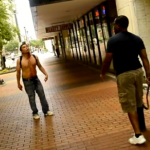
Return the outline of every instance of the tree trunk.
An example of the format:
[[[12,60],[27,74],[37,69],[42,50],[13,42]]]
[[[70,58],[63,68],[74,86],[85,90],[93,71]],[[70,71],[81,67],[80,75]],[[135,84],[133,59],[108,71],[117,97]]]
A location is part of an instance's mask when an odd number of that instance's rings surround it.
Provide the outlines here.
[[[5,61],[3,58],[2,53],[3,46],[1,44],[0,47],[0,52],[1,64],[2,69],[5,69],[6,68]]]

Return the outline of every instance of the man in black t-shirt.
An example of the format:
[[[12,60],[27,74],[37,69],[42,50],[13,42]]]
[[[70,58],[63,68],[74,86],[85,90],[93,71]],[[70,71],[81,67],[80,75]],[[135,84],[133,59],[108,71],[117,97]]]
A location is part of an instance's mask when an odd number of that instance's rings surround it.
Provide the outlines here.
[[[120,16],[115,19],[115,25],[114,27],[116,35],[110,38],[108,42],[107,49],[106,57],[103,64],[101,78],[103,79],[106,73],[109,68],[111,61],[112,60],[113,60],[114,68],[116,72],[118,89],[119,100],[123,110],[126,113],[128,113],[129,119],[131,123],[134,130],[135,134],[132,138],[128,139],[131,144],[142,144],[146,142],[146,140],[142,134],[141,133],[139,126],[137,109],[142,107],[143,103],[142,96],[143,98],[143,86],[142,88],[143,80],[143,75],[142,66],[139,60],[138,56],[140,56],[144,66],[148,83],[149,83],[150,75],[149,63],[146,52],[144,44],[141,38],[127,31],[128,26],[129,22],[128,18],[125,16]]]

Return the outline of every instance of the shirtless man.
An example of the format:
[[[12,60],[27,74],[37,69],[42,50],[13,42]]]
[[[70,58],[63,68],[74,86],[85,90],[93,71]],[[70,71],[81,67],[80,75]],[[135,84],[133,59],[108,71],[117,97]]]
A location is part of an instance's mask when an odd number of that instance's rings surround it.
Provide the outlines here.
[[[40,70],[45,76],[45,83],[48,79],[48,75],[44,68],[43,67],[40,63],[40,62],[37,56],[30,54],[30,52],[28,47],[26,44],[22,44],[20,47],[20,51],[22,52],[22,56],[17,60],[17,79],[18,87],[22,92],[22,86],[20,82],[21,72],[22,69],[22,79],[24,84],[25,90],[29,98],[30,105],[33,112],[33,117],[34,119],[38,119],[40,118],[38,114],[38,110],[36,106],[35,99],[35,90],[38,95],[39,96],[42,107],[43,112],[46,117],[46,115],[50,116],[54,113],[49,111],[49,107],[46,99],[42,84],[41,83],[37,76],[36,65],[37,65]]]

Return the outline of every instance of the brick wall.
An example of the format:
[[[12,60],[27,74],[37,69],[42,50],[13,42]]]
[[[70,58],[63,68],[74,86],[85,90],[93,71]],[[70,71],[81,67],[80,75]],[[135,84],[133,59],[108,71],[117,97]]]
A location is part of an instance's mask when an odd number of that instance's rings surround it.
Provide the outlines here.
[[[143,40],[145,44],[147,51],[149,59],[150,61],[150,0],[135,0],[136,16],[137,17],[138,29],[139,35]]]

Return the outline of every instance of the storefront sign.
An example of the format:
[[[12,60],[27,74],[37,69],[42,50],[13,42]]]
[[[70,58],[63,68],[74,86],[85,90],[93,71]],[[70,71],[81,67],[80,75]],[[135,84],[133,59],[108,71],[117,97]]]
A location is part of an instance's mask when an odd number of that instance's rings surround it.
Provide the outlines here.
[[[56,26],[48,27],[46,29],[46,33],[53,32],[57,32],[63,30],[68,30],[73,28],[73,26],[70,22],[70,24],[65,24]]]
[[[54,37],[50,37],[49,38],[45,38],[41,39],[44,40],[42,41],[54,39]]]

